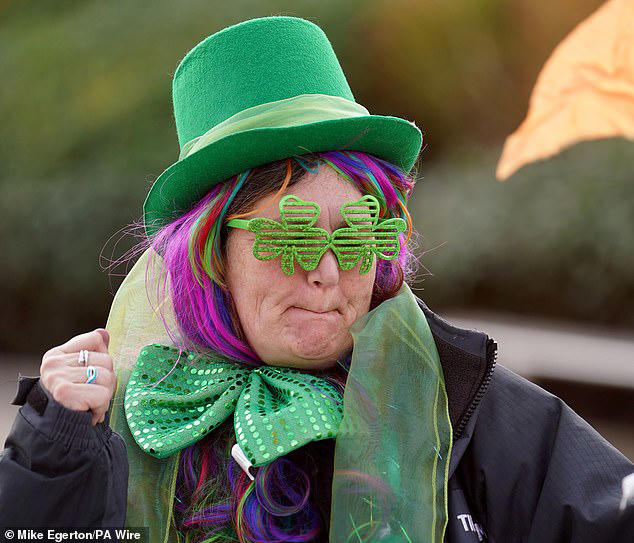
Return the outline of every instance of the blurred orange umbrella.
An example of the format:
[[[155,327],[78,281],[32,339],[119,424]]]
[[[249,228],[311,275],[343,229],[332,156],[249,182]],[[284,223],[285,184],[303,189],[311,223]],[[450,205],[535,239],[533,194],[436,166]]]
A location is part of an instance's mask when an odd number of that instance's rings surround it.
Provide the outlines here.
[[[634,140],[634,0],[609,0],[580,24],[557,46],[540,73],[531,96],[527,116],[517,130],[507,138],[496,171],[497,178],[503,181],[524,165],[555,155],[564,148],[580,141],[619,136]]]

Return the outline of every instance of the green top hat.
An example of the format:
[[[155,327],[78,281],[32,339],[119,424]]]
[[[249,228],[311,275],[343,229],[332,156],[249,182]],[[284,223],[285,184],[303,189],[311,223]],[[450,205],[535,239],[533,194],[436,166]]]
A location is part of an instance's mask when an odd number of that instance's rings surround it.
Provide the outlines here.
[[[409,172],[417,158],[422,144],[422,134],[415,124],[396,117],[372,115],[362,106],[356,103],[341,67],[327,37],[317,25],[303,19],[292,17],[268,17],[245,21],[224,29],[206,38],[188,53],[177,68],[173,81],[174,112],[181,151],[179,159],[161,174],[151,188],[144,203],[144,220],[147,235],[186,212],[217,183],[253,167],[292,156],[330,150],[356,150],[366,152],[390,162]]]

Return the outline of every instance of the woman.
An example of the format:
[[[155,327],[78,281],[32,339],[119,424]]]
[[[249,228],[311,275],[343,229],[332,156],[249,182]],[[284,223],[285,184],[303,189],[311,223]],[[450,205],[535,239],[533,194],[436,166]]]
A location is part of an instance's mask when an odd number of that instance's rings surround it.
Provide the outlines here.
[[[409,243],[412,229],[406,205],[414,183],[408,174],[421,149],[421,133],[412,123],[392,117],[373,116],[355,102],[328,39],[316,25],[297,18],[275,17],[247,21],[208,37],[185,56],[174,76],[174,107],[182,156],[154,183],[143,208],[149,246],[117,294],[105,329],[80,335],[44,354],[40,378],[23,379],[15,402],[23,405],[0,462],[0,512],[4,525],[107,526],[149,526],[152,541],[630,541],[633,528],[631,508],[619,514],[620,482],[633,466],[558,399],[495,364],[496,344],[483,333],[455,328],[432,313],[403,282],[415,268]]]

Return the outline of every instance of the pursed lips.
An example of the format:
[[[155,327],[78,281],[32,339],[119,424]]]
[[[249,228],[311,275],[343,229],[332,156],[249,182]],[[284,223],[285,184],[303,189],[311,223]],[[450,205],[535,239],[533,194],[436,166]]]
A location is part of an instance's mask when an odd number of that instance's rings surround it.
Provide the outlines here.
[[[340,311],[336,308],[332,309],[316,310],[309,309],[304,307],[296,306],[291,306],[292,308],[297,309],[298,309],[316,314],[326,314],[331,313],[338,312]]]

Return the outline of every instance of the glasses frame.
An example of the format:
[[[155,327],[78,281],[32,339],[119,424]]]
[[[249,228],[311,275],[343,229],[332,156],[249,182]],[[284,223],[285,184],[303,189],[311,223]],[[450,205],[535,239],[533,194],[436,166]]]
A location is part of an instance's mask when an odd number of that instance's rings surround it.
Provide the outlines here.
[[[288,276],[293,275],[295,261],[306,271],[312,271],[318,266],[322,257],[328,250],[332,250],[341,269],[347,271],[353,269],[361,260],[360,275],[365,275],[370,271],[374,259],[391,260],[398,258],[401,248],[399,234],[406,230],[407,224],[403,218],[378,219],[380,205],[375,196],[366,195],[356,201],[343,204],[340,209],[341,214],[347,225],[330,233],[321,228],[314,227],[321,213],[321,207],[315,202],[309,202],[290,194],[283,197],[279,202],[280,222],[267,218],[231,219],[226,223],[229,227],[243,229],[256,234],[253,246],[253,255],[257,260],[268,261],[280,257],[282,270]]]

